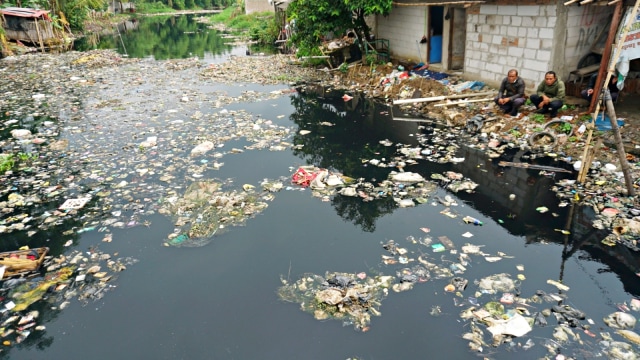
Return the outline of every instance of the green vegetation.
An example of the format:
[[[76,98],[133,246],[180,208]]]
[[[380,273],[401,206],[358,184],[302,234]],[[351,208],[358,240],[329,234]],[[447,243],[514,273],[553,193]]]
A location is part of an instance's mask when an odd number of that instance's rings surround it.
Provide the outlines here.
[[[583,122],[590,122],[592,119],[592,115],[590,114],[583,114],[585,115],[581,115],[578,119],[578,121]]]
[[[280,30],[275,20],[275,14],[271,11],[246,14],[241,6],[232,6],[211,17],[212,21],[222,23],[234,34],[239,35],[247,35],[251,40],[256,41],[261,44],[273,44],[277,38]]]
[[[149,14],[168,13],[176,11],[170,7],[166,4],[158,1],[159,2],[142,2],[137,5],[137,12]]]
[[[0,154],[0,174],[4,174],[5,172],[10,170],[14,167],[15,163],[14,155],[12,154]]]
[[[530,119],[536,122],[540,123],[544,123],[546,119],[544,115],[545,114],[539,114],[535,113],[530,115]]]
[[[231,45],[225,44],[225,39],[219,36],[209,36],[207,32],[198,31],[203,26],[192,17],[164,15],[156,15],[139,22],[138,29],[128,34],[127,42],[138,44],[126,49],[129,56],[137,58],[142,58],[153,52],[155,60],[164,60],[169,58],[175,53],[179,53],[186,57],[196,56],[202,58],[207,51],[216,54],[221,54],[231,49]],[[90,48],[108,49],[117,48],[120,44],[117,37],[104,37],[96,44]],[[120,104],[114,104],[114,111],[123,111],[127,109]],[[190,34],[185,37],[185,33]]]
[[[376,65],[380,63],[380,62],[377,55],[373,53],[370,53],[365,56],[365,63],[369,65],[373,68]]]
[[[338,70],[342,73],[345,74],[348,72],[348,63],[344,62],[339,66]]]
[[[138,12],[151,13],[156,13],[169,12],[173,10],[186,10],[209,9],[215,9],[224,8],[230,6],[242,6],[243,1],[235,0],[158,0],[134,0]]]
[[[331,35],[340,36],[349,29],[353,29],[360,39],[370,39],[370,29],[364,20],[366,16],[379,14],[386,15],[391,11],[392,0],[297,0],[289,5],[287,9],[288,19],[295,20],[295,31],[292,36],[292,42],[296,44],[300,56],[320,55],[318,47],[324,39]]]
[[[522,134],[519,130],[515,129],[511,129],[510,131],[509,129],[509,134],[510,134],[515,137],[518,138],[519,138],[523,135]]]
[[[22,166],[29,166],[38,158],[37,154],[20,152],[16,154],[0,154],[0,174],[4,174],[6,172],[18,168]]]

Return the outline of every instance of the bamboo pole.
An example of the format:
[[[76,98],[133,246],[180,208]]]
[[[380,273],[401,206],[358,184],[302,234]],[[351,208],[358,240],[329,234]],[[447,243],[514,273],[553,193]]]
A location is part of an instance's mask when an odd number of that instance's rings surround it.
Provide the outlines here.
[[[597,141],[595,146],[589,149],[586,160],[584,161],[590,164],[594,161],[602,145],[603,139],[598,137],[598,141]],[[584,182],[584,181],[586,177],[586,171],[583,171],[585,172],[579,174],[579,182]],[[588,166],[587,168],[584,169],[588,169]]]
[[[640,0],[636,0],[634,7],[628,17],[624,28],[619,39],[614,54],[613,61],[610,61],[610,68],[608,72],[602,89],[608,89],[608,85],[611,79],[612,73],[615,72],[615,66],[620,56],[624,41],[628,32],[636,17],[637,12],[640,5]],[[632,197],[635,193],[629,172],[629,167],[626,159],[626,155],[619,132],[616,130],[615,135],[618,142],[618,152],[627,187],[627,195]],[[600,102],[598,102],[596,110],[592,115],[592,121],[588,130],[588,136],[582,158],[583,162],[580,171],[583,177],[591,164],[586,163],[587,153],[592,136],[593,130],[595,126],[595,119],[600,107]],[[609,93],[604,95],[607,103],[607,107],[613,109],[613,105]],[[610,118],[612,129],[617,130],[617,119]],[[620,2],[617,6],[621,6]]]
[[[453,95],[445,96],[439,96],[423,98],[410,99],[396,100],[393,101],[393,105],[399,104],[414,103],[422,102],[439,101],[447,99],[455,99],[469,97],[483,96],[494,95],[496,92],[483,92],[479,93],[470,93]]]

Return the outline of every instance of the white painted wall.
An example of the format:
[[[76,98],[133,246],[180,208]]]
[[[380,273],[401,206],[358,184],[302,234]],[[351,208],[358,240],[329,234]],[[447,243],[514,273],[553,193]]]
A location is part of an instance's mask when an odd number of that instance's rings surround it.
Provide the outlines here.
[[[418,63],[420,54],[422,55],[422,61],[426,61],[427,49],[426,44],[422,44],[416,45],[416,41],[420,41],[423,35],[428,35],[427,31],[428,27],[425,20],[425,15],[428,11],[428,7],[393,7],[391,15],[385,17],[381,16],[377,16],[377,32],[376,34],[377,38],[390,39],[390,49],[392,57],[398,59],[407,59]],[[419,45],[421,53],[418,52]]]
[[[467,42],[465,58],[465,74],[479,74],[480,79],[493,83],[501,81],[506,75],[509,69],[514,68],[518,69],[521,76],[529,89],[535,88],[544,77],[545,72],[551,70],[549,66],[552,56],[553,49],[554,29],[556,25],[556,5],[480,5],[478,12],[467,14]]]
[[[565,61],[568,67],[572,69],[577,68],[578,61],[585,55],[590,54],[590,48],[602,30],[609,26],[609,23],[616,6],[572,6],[568,8],[567,23],[567,31]]]

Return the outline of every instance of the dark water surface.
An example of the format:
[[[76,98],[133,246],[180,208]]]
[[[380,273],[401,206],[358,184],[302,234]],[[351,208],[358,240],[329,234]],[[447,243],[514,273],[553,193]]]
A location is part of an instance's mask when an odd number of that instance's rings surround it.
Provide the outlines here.
[[[457,155],[466,159],[461,164],[438,164],[422,160],[405,170],[421,173],[425,178],[450,170],[462,173],[480,185],[473,194],[452,193],[440,187],[435,194],[454,196],[460,205],[451,209],[461,215],[453,219],[440,214],[444,207],[432,201],[412,208],[400,208],[389,198],[369,202],[337,195],[329,203],[313,197],[309,189],[281,190],[266,210],[243,226],[214,237],[209,245],[196,248],[177,248],[160,246],[174,227],[170,220],[159,214],[150,216],[151,226],[113,230],[113,243],[101,243],[103,234],[94,231],[81,234],[74,248],[85,250],[98,244],[103,251],[137,258],[139,262],[123,272],[103,299],[83,305],[76,301],[59,313],[40,308],[46,331],[32,334],[24,343],[6,350],[3,355],[13,359],[475,359],[481,356],[497,359],[535,359],[549,354],[543,343],[550,338],[556,323],[552,316],[547,327],[536,327],[524,337],[513,339],[517,345],[531,338],[536,345],[527,351],[504,344],[497,348],[486,346],[481,354],[470,352],[462,336],[470,327],[458,314],[470,305],[454,306],[475,293],[474,281],[496,273],[525,274],[519,290],[523,297],[530,297],[537,291],[558,292],[547,280],[561,280],[570,287],[566,303],[585,312],[593,321],[592,332],[608,331],[601,318],[617,310],[616,305],[639,295],[637,256],[621,248],[612,248],[599,244],[603,236],[592,230],[590,209],[558,208],[555,196],[547,191],[555,180],[523,168],[502,168],[473,148],[461,147]],[[395,147],[382,147],[378,141],[388,139],[395,143],[415,144],[416,134],[430,132],[414,122],[392,121],[388,108],[359,99],[357,104],[311,92],[268,100],[228,105],[227,110],[243,110],[293,129],[292,143],[306,145],[300,150],[252,151],[224,157],[225,164],[214,176],[234,179],[236,184],[257,184],[263,179],[291,175],[290,169],[309,164],[331,169],[356,178],[384,180],[391,169],[364,165],[362,159],[393,158]],[[396,275],[404,266],[381,264],[381,257],[385,252],[381,245],[391,239],[438,264],[455,262],[459,254],[432,252],[430,248],[411,244],[407,237],[424,238],[423,227],[430,228],[429,237],[448,236],[458,248],[466,243],[483,245],[483,252],[493,255],[502,252],[509,257],[492,264],[475,255],[462,276],[471,282],[461,297],[442,291],[449,279],[431,280],[402,293],[389,292],[380,309],[382,317],[373,317],[368,332],[355,331],[352,325],[333,320],[319,321],[301,310],[299,304],[283,302],[276,296],[282,277],[294,282],[306,273],[340,272]],[[585,344],[565,343],[561,352],[581,358],[595,358],[600,350],[599,341],[574,328]],[[482,220],[483,226],[466,225],[461,219],[466,214]],[[479,303],[500,299],[500,294],[479,296]],[[531,305],[531,313],[555,304],[545,303]],[[245,86],[241,90],[269,91],[269,87]],[[554,229],[564,229],[567,222],[572,233],[566,237]],[[440,316],[429,315],[434,305],[442,309]],[[127,46],[128,54],[150,55]],[[541,215],[535,208],[546,205],[550,211]],[[242,147],[242,140],[224,147]],[[300,129],[312,130],[308,135],[298,135]],[[174,32],[158,25],[159,33]],[[491,335],[485,330],[485,341],[491,343]],[[335,126],[320,126],[319,122],[332,122]],[[225,87],[231,94],[241,88]],[[474,237],[461,236],[470,231]]]

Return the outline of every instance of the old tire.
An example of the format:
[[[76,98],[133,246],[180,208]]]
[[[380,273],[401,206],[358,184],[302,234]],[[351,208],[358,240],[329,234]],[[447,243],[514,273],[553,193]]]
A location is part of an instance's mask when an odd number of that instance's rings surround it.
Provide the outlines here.
[[[546,131],[542,131],[533,134],[529,137],[528,142],[532,149],[540,149],[546,146],[550,146],[551,148],[555,147],[557,143],[557,139],[555,134],[551,132]],[[548,143],[542,144],[541,142],[548,138],[552,140]]]
[[[573,136],[574,134],[575,129],[574,125],[567,121],[559,119],[555,120],[552,120],[546,123],[543,128],[543,131],[553,131],[558,134],[559,133],[564,133],[568,136]],[[550,128],[551,125],[559,124],[563,124],[564,123],[568,123],[571,127],[570,131],[568,133],[555,131],[555,130]]]

